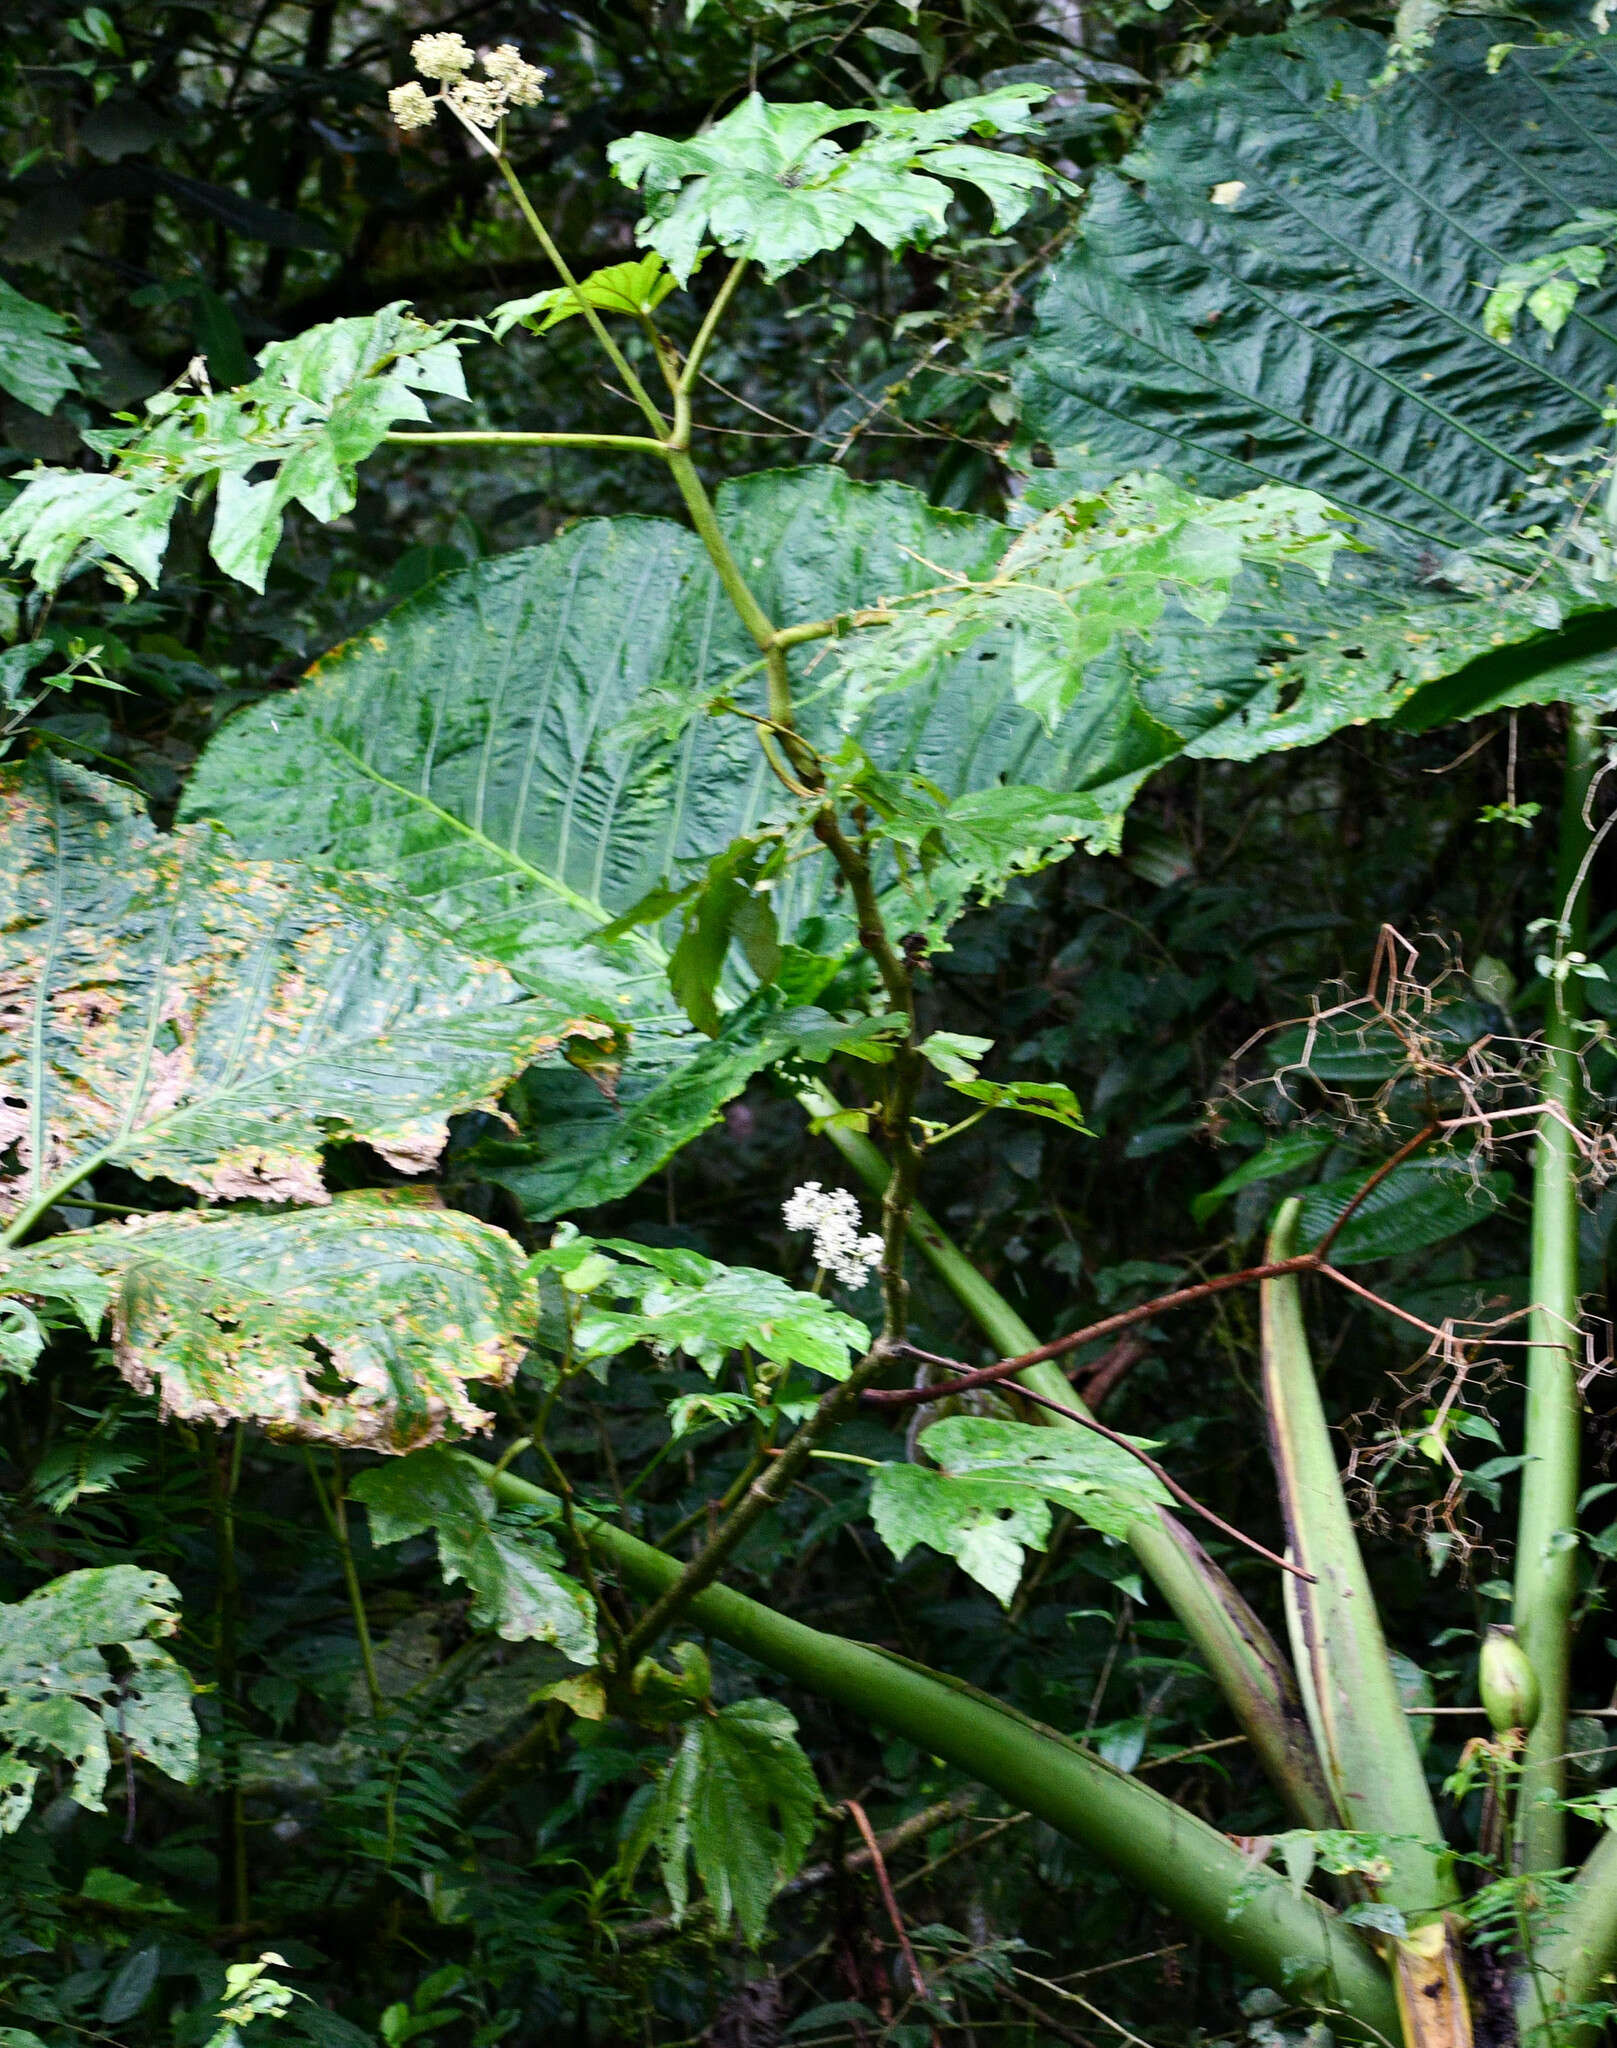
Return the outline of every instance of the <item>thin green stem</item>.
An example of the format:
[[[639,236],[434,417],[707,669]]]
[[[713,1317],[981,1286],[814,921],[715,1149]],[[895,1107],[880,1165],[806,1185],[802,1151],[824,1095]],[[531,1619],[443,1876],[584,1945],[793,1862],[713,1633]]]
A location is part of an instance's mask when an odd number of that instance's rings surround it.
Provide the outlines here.
[[[332,1487],[329,1496],[320,1477],[312,1449],[305,1446],[304,1460],[315,1495],[338,1554],[359,1646],[363,1674],[372,1717],[379,1720],[385,1707],[362,1590],[359,1582],[346,1516],[346,1499],[339,1452],[332,1450]]]
[[[596,307],[590,303],[503,153],[498,158],[501,173],[533,235],[573,296],[591,331],[624,382],[625,389],[647,418],[660,442],[667,436],[668,424],[607,329]]]
[[[691,397],[707,350],[747,267],[748,257],[742,256],[734,261],[700,326],[674,386],[675,420],[672,438],[673,445],[681,449],[688,448],[691,428]]]
[[[718,522],[716,511],[687,452],[671,448],[668,452],[668,467],[718,576],[737,613],[767,660],[776,650],[776,629],[751,589],[736,562]],[[770,717],[779,719],[771,689]],[[791,725],[789,704],[782,725]]]
[[[666,443],[646,436],[563,432],[467,431],[391,431],[382,437],[385,444],[400,446],[509,448],[546,447],[645,453],[661,457],[666,454]]]
[[[1573,1608],[1577,1582],[1576,1521],[1580,1437],[1578,1224],[1579,1120],[1582,1092],[1577,1029],[1583,1008],[1581,978],[1571,972],[1550,982],[1542,1087],[1545,1109],[1538,1126],[1535,1153],[1524,1450],[1512,1615],[1519,1641],[1537,1676],[1543,1704],[1522,1759],[1518,1832],[1522,1866],[1527,1873],[1559,1868],[1565,1859],[1564,1785]],[[1579,947],[1586,922],[1585,857],[1591,839],[1585,809],[1596,753],[1593,715],[1573,711],[1568,736],[1558,861],[1556,962]]]

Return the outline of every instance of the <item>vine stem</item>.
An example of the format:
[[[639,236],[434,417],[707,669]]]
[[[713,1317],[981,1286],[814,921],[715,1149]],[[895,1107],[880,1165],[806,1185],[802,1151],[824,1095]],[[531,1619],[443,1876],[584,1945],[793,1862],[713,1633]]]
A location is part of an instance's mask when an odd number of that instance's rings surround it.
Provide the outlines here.
[[[379,1677],[372,1638],[348,1530],[345,1493],[339,1450],[332,1451],[332,1486],[329,1496],[318,1471],[312,1448],[304,1446],[304,1459],[316,1498],[338,1553],[357,1635],[366,1689],[373,1719],[380,1719],[386,1709]]]

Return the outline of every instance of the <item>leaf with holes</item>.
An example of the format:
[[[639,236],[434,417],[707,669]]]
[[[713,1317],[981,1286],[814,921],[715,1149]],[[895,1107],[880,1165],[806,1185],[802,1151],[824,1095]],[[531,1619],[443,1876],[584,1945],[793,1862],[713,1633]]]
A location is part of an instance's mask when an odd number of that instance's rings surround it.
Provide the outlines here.
[[[555,1540],[542,1528],[499,1513],[485,1478],[454,1453],[428,1449],[356,1475],[349,1490],[369,1511],[373,1542],[388,1545],[434,1529],[444,1578],[464,1581],[474,1594],[473,1622],[509,1641],[535,1641],[552,1645],[575,1664],[592,1665],[597,1653],[594,1609],[586,1590],[566,1573]]]
[[[69,1234],[0,1256],[0,1292],[67,1300],[94,1331],[109,1314],[119,1369],[136,1391],[157,1393],[164,1415],[219,1424],[250,1418],[274,1435],[394,1451],[486,1427],[491,1418],[470,1399],[468,1382],[508,1382],[532,1333],[531,1295],[520,1249],[505,1233],[458,1212],[432,1207],[409,1191],[341,1195],[326,1206],[283,1213],[168,1212]]]
[[[244,860],[213,825],[158,834],[128,790],[44,753],[0,774],[0,1142],[17,1160],[0,1185],[0,1211],[20,1230],[102,1162],[179,1182],[214,1200],[325,1202],[320,1149],[336,1137],[363,1138],[403,1172],[423,1172],[440,1155],[452,1113],[489,1106],[519,1070],[580,1034],[609,1041],[610,1025],[525,993],[500,967],[461,952],[432,921],[362,878],[317,877],[298,867]]]
[[[60,1758],[71,1770],[69,1793],[78,1804],[99,1813],[111,1762],[109,1735],[129,1754],[188,1784],[197,1774],[198,1740],[189,1678],[155,1638],[173,1634],[179,1625],[178,1592],[165,1576],[127,1565],[70,1572],[0,1610],[0,1833],[13,1832],[27,1815],[40,1770],[49,1758]],[[116,1675],[103,1652],[110,1647],[120,1658]]]

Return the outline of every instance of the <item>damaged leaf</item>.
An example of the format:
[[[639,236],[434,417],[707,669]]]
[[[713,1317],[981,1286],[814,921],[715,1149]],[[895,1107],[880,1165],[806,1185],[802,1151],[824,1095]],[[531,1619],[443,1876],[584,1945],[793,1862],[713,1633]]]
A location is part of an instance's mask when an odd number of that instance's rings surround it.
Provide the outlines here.
[[[93,1330],[109,1314],[119,1370],[139,1393],[157,1392],[164,1415],[217,1424],[247,1418],[275,1435],[393,1452],[487,1426],[490,1418],[470,1399],[468,1381],[507,1382],[521,1356],[532,1319],[520,1248],[504,1233],[459,1212],[427,1206],[408,1192],[345,1194],[325,1206],[286,1213],[167,1213],[61,1236],[0,1257],[0,1291],[67,1300]]]
[[[325,1203],[320,1148],[334,1138],[363,1138],[402,1172],[424,1172],[439,1157],[453,1112],[492,1107],[505,1084],[527,1064],[579,1035],[608,1039],[612,1028],[541,995],[528,999],[502,968],[460,952],[431,920],[359,877],[317,877],[296,866],[244,861],[215,826],[158,834],[128,791],[75,765],[43,754],[0,774],[0,1216],[33,1219],[95,1167],[108,1162],[179,1182],[214,1200]]]
[[[191,1681],[155,1638],[175,1633],[179,1593],[165,1576],[127,1565],[70,1572],[0,1610],[0,1832],[12,1833],[27,1815],[41,1767],[53,1755],[71,1768],[70,1795],[79,1805],[99,1812],[110,1767],[109,1732],[130,1752],[184,1783],[196,1776],[198,1749]],[[119,1676],[102,1653],[110,1645],[119,1651]]]

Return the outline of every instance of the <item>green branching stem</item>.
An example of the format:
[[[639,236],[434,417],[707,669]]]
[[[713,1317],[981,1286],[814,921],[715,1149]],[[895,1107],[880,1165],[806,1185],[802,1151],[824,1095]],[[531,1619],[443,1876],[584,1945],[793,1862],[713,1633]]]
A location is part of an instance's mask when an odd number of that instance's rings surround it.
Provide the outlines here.
[[[587,433],[537,431],[451,430],[447,431],[391,431],[382,437],[385,444],[400,446],[417,445],[436,448],[556,448],[614,452],[639,452],[661,457],[668,453],[665,442],[645,436]]]
[[[666,436],[669,426],[608,330],[597,309],[590,303],[503,152],[498,157],[501,173],[532,233],[567,288],[571,290],[581,312],[596,339],[624,383],[625,390],[641,410],[661,442]]]
[[[1558,862],[1554,961],[1564,972],[1550,981],[1540,1117],[1535,1148],[1526,1403],[1513,1613],[1519,1641],[1538,1678],[1543,1705],[1527,1744],[1521,1771],[1519,1841],[1524,1871],[1557,1869],[1565,1860],[1564,1782],[1572,1623],[1578,1573],[1575,1539],[1579,1457],[1578,1123],[1582,1097],[1578,1026],[1582,1013],[1582,983],[1565,958],[1579,949],[1586,921],[1586,860],[1591,838],[1586,809],[1596,753],[1594,717],[1574,710],[1569,727]]]
[[[889,1658],[878,1650],[814,1630],[727,1588],[709,1585],[690,1601],[689,1619],[714,1636],[792,1681],[945,1759],[1102,1857],[1127,1881],[1175,1913],[1262,1979],[1344,2018],[1352,2033],[1390,2045],[1399,2037],[1391,1983],[1380,1963],[1329,1908],[1262,1866],[1206,1823],[1072,1743],[940,1677]],[[659,1594],[680,1579],[679,1563],[610,1523],[579,1515],[590,1545],[628,1583]],[[489,1468],[472,1459],[503,1500],[553,1507],[549,1497],[509,1472],[492,1479]]]
[[[691,398],[707,351],[748,265],[748,257],[742,256],[734,261],[700,326],[674,385],[675,416],[672,443],[682,450],[688,447],[691,433]]]

